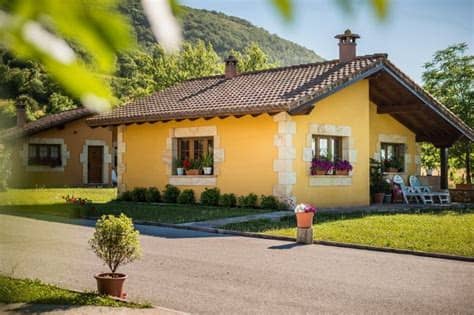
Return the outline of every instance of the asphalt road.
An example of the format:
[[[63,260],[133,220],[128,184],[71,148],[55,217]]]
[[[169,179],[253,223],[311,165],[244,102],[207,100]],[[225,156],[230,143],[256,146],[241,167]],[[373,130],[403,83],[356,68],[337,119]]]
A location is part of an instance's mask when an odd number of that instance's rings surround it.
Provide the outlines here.
[[[298,246],[287,242],[210,234],[181,230],[141,226],[144,259],[120,269],[130,275],[125,286],[131,300],[146,300],[160,306],[186,312],[205,314],[303,314],[326,313],[444,313],[474,313],[474,264],[470,263],[404,255],[314,245]],[[61,223],[0,214],[0,272],[19,277],[36,278],[68,288],[94,290],[95,286],[94,273],[107,270],[88,248],[87,242],[93,231],[89,226]]]

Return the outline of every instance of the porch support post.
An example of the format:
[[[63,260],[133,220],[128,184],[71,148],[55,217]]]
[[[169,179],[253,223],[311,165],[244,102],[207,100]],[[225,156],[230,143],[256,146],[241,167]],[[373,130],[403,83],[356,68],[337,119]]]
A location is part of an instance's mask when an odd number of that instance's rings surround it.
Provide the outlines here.
[[[446,147],[440,147],[440,188],[443,189],[448,189],[448,148]]]

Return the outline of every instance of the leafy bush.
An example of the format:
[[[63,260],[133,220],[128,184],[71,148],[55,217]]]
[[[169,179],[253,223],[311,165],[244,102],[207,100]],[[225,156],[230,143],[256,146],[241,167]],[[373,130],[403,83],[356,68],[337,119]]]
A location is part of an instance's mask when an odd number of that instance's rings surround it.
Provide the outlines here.
[[[194,204],[195,202],[195,198],[194,191],[191,189],[184,189],[179,195],[177,199],[177,202],[180,204]]]
[[[235,207],[237,202],[237,200],[235,194],[231,193],[227,193],[220,196],[219,204],[224,207]]]
[[[277,210],[280,208],[280,204],[276,197],[275,197],[271,195],[268,196],[262,195],[260,199],[260,207],[264,209],[273,209]]]
[[[131,196],[131,200],[135,202],[145,202],[146,200],[146,188],[140,187],[136,187],[130,192]]]
[[[11,156],[10,152],[5,149],[3,149],[0,144],[0,191],[4,191],[7,190],[8,182],[8,180],[11,174]]]
[[[145,200],[148,202],[160,202],[161,200],[161,195],[159,190],[155,187],[150,187],[146,190],[145,195]]]
[[[200,200],[202,205],[215,206],[217,206],[219,202],[220,196],[220,190],[217,188],[205,188],[205,190],[201,193]]]
[[[180,192],[179,188],[173,185],[169,184],[168,183],[165,187],[162,198],[165,203],[176,203],[177,201],[178,195],[179,197]]]
[[[104,215],[97,221],[95,231],[92,238],[89,242],[90,246],[99,258],[108,266],[112,273],[115,273],[118,267],[127,264],[141,257],[141,248],[139,238],[139,232],[134,227],[132,220],[124,214],[120,214],[120,216],[108,215]]]
[[[252,193],[251,193],[246,196],[240,196],[238,199],[238,203],[239,207],[248,208],[257,208],[258,202],[258,197],[256,194]]]
[[[132,201],[131,195],[130,191],[126,191],[122,193],[117,199],[120,201]]]

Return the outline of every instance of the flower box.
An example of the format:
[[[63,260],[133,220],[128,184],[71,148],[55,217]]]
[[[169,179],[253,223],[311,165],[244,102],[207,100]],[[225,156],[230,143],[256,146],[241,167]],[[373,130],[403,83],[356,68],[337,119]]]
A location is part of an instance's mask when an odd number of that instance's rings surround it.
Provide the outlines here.
[[[200,175],[200,169],[189,169],[187,170],[186,171],[186,175]]]
[[[313,170],[312,175],[325,175],[327,174],[327,170]]]
[[[335,175],[344,176],[348,176],[349,174],[349,170],[335,170]]]

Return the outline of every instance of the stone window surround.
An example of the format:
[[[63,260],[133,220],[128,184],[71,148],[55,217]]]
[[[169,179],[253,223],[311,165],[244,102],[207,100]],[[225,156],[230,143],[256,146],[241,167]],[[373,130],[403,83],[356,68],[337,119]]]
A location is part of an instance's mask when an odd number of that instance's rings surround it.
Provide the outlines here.
[[[118,193],[120,194],[126,191],[127,189],[126,185],[123,181],[124,176],[126,169],[126,165],[124,161],[124,157],[126,150],[126,144],[124,140],[124,133],[127,126],[121,125],[117,127],[117,153],[116,151],[117,157],[117,183]]]
[[[103,146],[103,166],[102,164],[103,172],[102,177],[103,181],[102,184],[109,184],[109,166],[112,162],[112,156],[109,152],[109,147],[104,140],[96,140],[86,139],[80,156],[80,161],[83,167],[82,171],[83,177],[83,184],[89,184],[88,181],[88,146]],[[95,184],[101,184],[99,183],[92,183]]]
[[[220,141],[220,137],[217,132],[217,127],[213,125],[209,126],[169,128],[169,136],[166,140],[166,147],[162,157],[163,161],[166,166],[166,174],[168,177],[168,183],[177,186],[217,186],[217,177],[219,174],[221,165],[224,160],[224,150],[221,146]],[[178,176],[172,174],[173,159],[177,154],[177,138],[191,138],[194,137],[213,137],[213,145],[214,143],[213,154],[214,163],[213,170],[213,175],[188,175]]]
[[[342,137],[342,158],[349,161],[355,169],[357,162],[357,152],[354,145],[354,140],[352,136],[352,130],[350,126],[340,126],[329,124],[324,124],[310,123],[308,127],[308,132],[306,136],[306,145],[303,151],[303,160],[308,171],[309,182],[309,186],[348,186],[352,185],[352,170],[347,176],[333,175],[311,175],[309,171],[313,155],[312,149],[313,135],[319,135]]]
[[[379,161],[381,157],[380,155],[381,147],[381,143],[389,143],[404,144],[405,153],[404,154],[404,172],[400,172],[399,174],[403,174],[407,173],[408,166],[412,163],[411,156],[411,155],[407,153],[408,147],[408,139],[406,136],[395,134],[379,134],[378,136],[378,140],[376,144],[376,149],[374,155],[374,159]]]
[[[64,172],[65,168],[67,164],[67,161],[70,157],[70,153],[67,149],[67,145],[65,143],[63,138],[29,138],[28,141],[23,144],[23,149],[21,153],[22,161],[23,159],[23,164],[27,172]],[[28,165],[29,144],[56,144],[61,146],[61,167],[53,167],[42,165]]]

